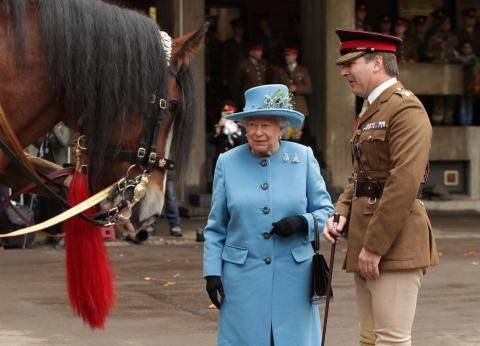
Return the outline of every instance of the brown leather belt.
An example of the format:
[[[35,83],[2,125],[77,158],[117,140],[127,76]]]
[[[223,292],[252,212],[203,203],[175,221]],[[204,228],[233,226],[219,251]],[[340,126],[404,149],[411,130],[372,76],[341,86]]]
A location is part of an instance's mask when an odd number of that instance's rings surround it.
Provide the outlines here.
[[[361,197],[380,198],[382,195],[385,183],[380,181],[375,181],[358,181],[354,182],[355,186],[354,187],[354,197]],[[421,198],[424,186],[424,183],[421,183],[419,189],[417,193],[417,198]]]

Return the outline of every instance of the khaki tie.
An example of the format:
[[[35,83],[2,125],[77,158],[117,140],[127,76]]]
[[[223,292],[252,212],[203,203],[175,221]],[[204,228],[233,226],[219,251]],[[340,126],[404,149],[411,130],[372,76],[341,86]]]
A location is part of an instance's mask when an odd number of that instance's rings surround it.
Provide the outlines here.
[[[369,101],[368,103],[368,98],[365,98],[362,106],[361,112],[359,113],[358,118],[362,117],[363,115],[370,105]]]
[[[361,118],[370,105],[368,101],[368,98],[365,98],[363,103],[362,108],[360,112],[356,118],[354,124],[354,130],[356,130],[358,128]]]

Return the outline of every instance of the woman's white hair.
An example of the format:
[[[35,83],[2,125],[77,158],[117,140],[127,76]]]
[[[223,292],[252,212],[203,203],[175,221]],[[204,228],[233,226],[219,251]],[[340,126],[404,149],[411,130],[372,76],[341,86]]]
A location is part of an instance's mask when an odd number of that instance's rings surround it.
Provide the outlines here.
[[[289,122],[287,118],[279,116],[280,117],[274,117],[278,124],[281,130],[281,135],[283,136],[286,132],[287,129],[289,125]],[[248,117],[246,117],[239,121],[240,126],[241,126],[244,128],[246,128],[246,122],[248,119]]]

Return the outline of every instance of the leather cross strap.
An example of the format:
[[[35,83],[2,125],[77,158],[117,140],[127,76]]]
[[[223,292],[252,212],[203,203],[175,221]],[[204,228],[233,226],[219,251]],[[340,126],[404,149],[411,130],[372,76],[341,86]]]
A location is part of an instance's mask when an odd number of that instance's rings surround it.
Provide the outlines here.
[[[75,206],[52,218],[41,223],[21,229],[2,234],[0,234],[0,238],[12,237],[37,232],[55,225],[77,215],[82,215],[83,212],[91,208],[106,199],[109,195],[110,191],[116,183],[104,189]]]
[[[59,178],[60,178],[71,175],[74,173],[74,167],[68,167],[52,172],[47,175],[41,175],[41,177],[40,178],[45,180],[44,182],[48,180],[49,181],[53,181]],[[9,200],[14,200],[24,193],[27,193],[36,188],[37,186],[36,184],[32,182],[15,192],[12,196],[8,197]],[[6,201],[2,202],[0,202],[0,208],[1,208]]]
[[[26,166],[23,163],[4,141],[0,136],[0,148],[23,173],[35,184],[40,188],[44,190],[48,195],[52,197],[58,201],[66,208],[73,208],[65,199],[60,196],[41,180],[41,179],[33,170],[33,172]],[[106,223],[104,221],[96,220],[92,219],[82,213],[80,216],[85,220],[93,223],[97,225],[103,225]]]

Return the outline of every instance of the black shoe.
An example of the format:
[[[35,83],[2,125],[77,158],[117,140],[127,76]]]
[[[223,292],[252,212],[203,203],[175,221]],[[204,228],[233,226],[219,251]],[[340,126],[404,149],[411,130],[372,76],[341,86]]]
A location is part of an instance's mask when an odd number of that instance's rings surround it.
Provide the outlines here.
[[[181,237],[183,236],[181,228],[179,226],[175,226],[170,229],[170,235],[176,237]]]
[[[199,226],[197,227],[196,228],[196,241],[199,242],[203,242],[205,240],[204,237],[204,228],[203,226]]]

